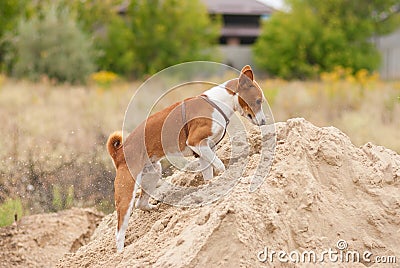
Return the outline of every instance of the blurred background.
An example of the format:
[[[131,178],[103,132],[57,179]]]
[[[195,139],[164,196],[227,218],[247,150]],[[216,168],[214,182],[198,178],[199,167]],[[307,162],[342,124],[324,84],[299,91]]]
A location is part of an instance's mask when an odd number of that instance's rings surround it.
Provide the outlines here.
[[[396,0],[290,0],[286,1],[256,0],[56,0],[1,0],[0,6],[0,226],[11,224],[15,214],[22,215],[60,210],[74,206],[94,206],[107,213],[114,210],[113,191],[114,168],[105,148],[106,139],[110,133],[121,128],[125,110],[132,95],[145,79],[166,67],[186,61],[207,60],[221,62],[239,69],[246,64],[251,64],[256,71],[256,77],[272,109],[276,122],[302,116],[317,126],[334,126],[345,132],[357,147],[370,141],[400,153],[400,3]],[[225,81],[220,75],[215,81]]]

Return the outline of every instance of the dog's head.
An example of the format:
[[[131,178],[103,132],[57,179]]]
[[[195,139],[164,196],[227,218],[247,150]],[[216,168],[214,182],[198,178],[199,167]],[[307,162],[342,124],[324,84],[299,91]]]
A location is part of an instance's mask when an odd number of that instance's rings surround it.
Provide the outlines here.
[[[238,85],[236,91],[237,96],[238,94],[238,104],[236,109],[241,115],[249,120],[256,125],[266,125],[266,118],[262,108],[262,104],[264,100],[264,97],[261,89],[258,84],[254,79],[254,75],[252,70],[250,66],[246,65],[241,71],[241,73],[238,79]]]

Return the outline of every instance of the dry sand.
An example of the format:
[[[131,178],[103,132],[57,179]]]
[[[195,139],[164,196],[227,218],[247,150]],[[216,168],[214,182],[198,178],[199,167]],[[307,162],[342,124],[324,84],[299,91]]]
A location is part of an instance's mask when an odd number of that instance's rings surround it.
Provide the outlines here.
[[[4,228],[0,228],[0,267],[54,267],[59,259],[67,252],[74,252],[83,245],[89,242],[91,236],[104,215],[92,209],[82,209],[75,208],[57,213],[33,215],[22,218],[18,223]]]
[[[105,216],[93,234],[89,243],[81,247],[75,252],[69,252],[57,263],[59,267],[262,267],[309,266],[305,264],[281,264],[276,258],[262,263],[257,258],[257,253],[266,247],[270,250],[300,251],[311,250],[319,254],[330,248],[336,250],[336,242],[343,238],[348,244],[347,251],[372,252],[372,257],[393,255],[397,257],[397,266],[400,262],[400,155],[388,149],[369,143],[357,149],[343,132],[333,127],[319,128],[302,119],[291,119],[286,122],[275,124],[277,136],[275,158],[270,172],[259,189],[250,194],[249,186],[252,181],[252,170],[259,161],[259,138],[254,130],[250,140],[248,165],[232,190],[225,196],[213,203],[195,208],[181,208],[162,204],[157,212],[133,211],[128,227],[124,251],[116,254],[115,235],[116,213]],[[178,172],[166,179],[181,185],[198,185],[202,183],[198,176]],[[229,162],[227,149],[224,143],[218,153],[225,163]],[[362,261],[353,263],[352,267],[380,266]],[[238,157],[233,166],[240,164],[242,160]],[[218,184],[220,177],[215,177],[212,182]],[[56,264],[48,260],[43,266]],[[204,197],[193,191],[192,196]],[[0,255],[0,261],[6,257]],[[335,266],[344,266],[336,262]]]

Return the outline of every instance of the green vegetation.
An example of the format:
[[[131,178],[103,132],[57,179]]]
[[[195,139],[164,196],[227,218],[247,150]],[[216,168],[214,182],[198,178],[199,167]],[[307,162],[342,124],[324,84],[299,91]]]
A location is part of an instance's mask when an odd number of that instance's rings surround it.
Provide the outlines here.
[[[99,36],[96,41],[99,54],[97,61],[98,67],[103,70],[109,70],[118,74],[128,76],[132,75],[132,74],[135,69],[135,53],[132,47],[134,43],[134,35],[122,18],[115,16],[106,29],[106,34],[103,36]]]
[[[11,44],[10,40],[15,33],[20,17],[25,13],[27,0],[4,0],[0,2],[0,71],[10,71],[11,66],[7,65],[7,62],[12,63],[14,59],[7,59],[6,53],[13,48]]]
[[[96,52],[95,62],[98,70],[110,71],[128,77],[132,75],[135,61],[132,46],[134,39],[133,34],[128,24],[129,16],[123,17],[117,12],[124,2],[123,0],[108,0],[104,1],[90,0],[83,1],[79,0],[62,0],[64,4],[74,11],[77,19],[85,32],[89,33],[94,41],[94,48]]]
[[[207,14],[206,8],[197,0],[193,1],[179,0],[132,0],[128,10],[128,17],[132,18],[131,27],[135,41],[132,45],[133,52],[135,56],[135,73],[139,75],[144,74],[152,74],[168,66],[187,61],[194,60],[211,60],[210,51],[206,51],[211,45],[217,41],[218,29],[211,21]]]
[[[11,225],[15,220],[16,216],[18,220],[19,219],[23,216],[23,207],[20,199],[18,198],[15,199],[7,198],[4,202],[0,204],[0,227]]]
[[[57,185],[53,185],[53,197],[52,204],[55,211],[61,210],[63,207],[63,203],[61,193],[60,187]]]
[[[139,77],[152,74],[168,66],[186,61],[216,59],[212,48],[217,40],[219,25],[218,20],[211,20],[204,5],[198,0],[189,1],[183,0],[131,0],[129,6],[123,8],[124,16],[118,13],[124,1],[120,0],[94,1],[66,0],[51,1],[47,0],[38,1],[8,0],[0,3],[0,71],[16,76],[36,80],[45,77],[57,82],[84,83],[91,72],[104,70],[126,77]]]
[[[68,186],[66,191],[62,189],[60,185],[54,183],[53,188],[53,197],[52,201],[53,211],[57,211],[70,208],[73,206],[74,202],[74,186],[72,185]]]
[[[18,19],[25,9],[26,4],[27,0],[2,0],[4,1],[0,1],[0,37],[2,37],[5,32],[13,30],[17,24]]]
[[[15,53],[14,58],[17,58],[14,68],[14,73],[18,78],[27,77],[33,80],[37,80],[41,77],[45,75],[49,78],[61,82],[81,83],[95,70],[92,58],[92,47],[91,43],[84,33],[79,29],[77,24],[70,14],[67,9],[60,9],[56,6],[52,6],[44,12],[41,17],[34,15],[31,19],[22,21],[19,25],[15,43]]]
[[[89,72],[98,71],[106,71],[115,73],[122,77],[137,78],[152,74],[174,64],[194,60],[218,60],[217,54],[213,47],[216,43],[220,26],[220,19],[211,20],[204,5],[198,0],[133,0],[129,1],[115,0],[98,1],[94,0],[45,0],[37,1],[15,0],[6,0],[0,2],[0,71],[19,77],[26,77],[36,80],[44,75],[58,82],[85,82]],[[289,12],[277,12],[264,22],[261,36],[254,47],[254,58],[259,67],[273,75],[286,79],[299,78],[317,78],[321,72],[331,71],[336,67],[351,68],[353,74],[362,69],[372,72],[379,66],[380,56],[371,40],[378,35],[390,33],[400,25],[398,0],[349,1],[345,0],[288,0],[291,7]]]
[[[379,54],[371,40],[374,36],[392,31],[400,24],[400,15],[391,9],[398,2],[394,0],[372,1],[366,2],[362,0],[349,1],[345,0],[331,0],[327,1],[309,0],[292,0],[291,9],[288,13],[277,12],[268,20],[264,22],[261,35],[254,48],[255,59],[258,66],[276,76],[288,79],[295,78],[315,78],[320,72],[331,71],[337,66],[351,68],[354,73],[363,68],[369,71],[375,70],[378,66],[380,61]]]

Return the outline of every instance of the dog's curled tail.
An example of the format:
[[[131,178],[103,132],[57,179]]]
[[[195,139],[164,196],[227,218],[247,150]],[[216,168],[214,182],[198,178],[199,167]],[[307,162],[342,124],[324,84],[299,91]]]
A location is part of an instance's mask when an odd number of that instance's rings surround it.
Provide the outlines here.
[[[107,148],[109,153],[111,157],[115,160],[116,154],[117,154],[117,150],[121,148],[122,146],[122,132],[118,131],[116,131],[109,136],[107,143]]]

